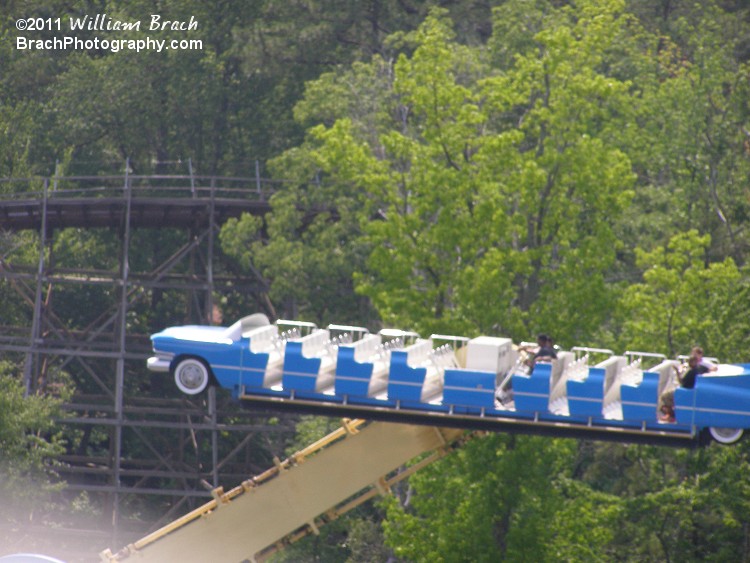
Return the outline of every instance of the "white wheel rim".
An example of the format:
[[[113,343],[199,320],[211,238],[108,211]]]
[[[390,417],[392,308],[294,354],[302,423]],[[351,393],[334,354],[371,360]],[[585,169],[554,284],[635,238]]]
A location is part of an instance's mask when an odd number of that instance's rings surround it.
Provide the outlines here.
[[[175,369],[175,381],[179,389],[186,394],[198,394],[207,386],[208,380],[208,373],[205,367],[200,361],[191,359],[181,361]]]
[[[709,431],[713,439],[722,444],[731,444],[736,442],[743,436],[743,429],[715,427],[710,427]]]

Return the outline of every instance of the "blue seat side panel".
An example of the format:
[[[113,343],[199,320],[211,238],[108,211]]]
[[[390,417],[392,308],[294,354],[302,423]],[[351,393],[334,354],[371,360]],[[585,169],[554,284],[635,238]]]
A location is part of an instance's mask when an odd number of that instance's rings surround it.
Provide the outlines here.
[[[458,406],[466,406],[483,407],[489,409],[494,408],[495,394],[496,374],[492,372],[475,371],[449,368],[445,370],[445,374],[443,394],[443,404]]]
[[[240,385],[244,385],[250,387],[263,387],[265,373],[268,363],[269,357],[269,353],[252,353],[247,348],[243,351],[243,363],[242,372],[240,380]]]
[[[635,420],[652,421],[658,416],[657,412],[659,400],[658,393],[660,373],[654,372],[647,372],[643,373],[642,381],[637,385],[622,385],[620,390],[621,394],[621,402],[624,420]]]
[[[288,342],[286,345],[284,363],[282,377],[282,385],[285,390],[308,391],[315,391],[321,363],[320,358],[308,358],[302,355],[302,342]]]
[[[549,408],[549,397],[552,364],[541,363],[536,365],[531,375],[515,374],[512,377],[512,385],[516,410],[522,412],[547,412]]]
[[[374,365],[369,362],[359,362],[355,360],[355,349],[350,346],[341,346],[338,350],[338,355],[335,376],[335,393],[342,396],[346,395],[350,396],[367,397],[369,392],[369,388],[373,372]]]
[[[601,416],[602,412],[604,395],[604,388],[606,372],[603,368],[590,367],[587,378],[581,381],[573,380],[567,380],[568,405],[571,416],[581,416],[590,417]]]
[[[398,350],[391,353],[391,358],[388,385],[388,398],[392,400],[418,402],[420,401],[427,370],[423,367],[411,368],[407,362],[408,355],[405,351]]]

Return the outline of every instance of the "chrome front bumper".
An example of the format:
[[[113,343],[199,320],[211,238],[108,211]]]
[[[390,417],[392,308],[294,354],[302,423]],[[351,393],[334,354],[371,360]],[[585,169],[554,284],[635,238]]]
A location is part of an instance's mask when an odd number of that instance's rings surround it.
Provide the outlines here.
[[[147,368],[152,371],[157,372],[169,372],[171,361],[172,360],[157,356],[152,357],[148,358],[147,363]]]

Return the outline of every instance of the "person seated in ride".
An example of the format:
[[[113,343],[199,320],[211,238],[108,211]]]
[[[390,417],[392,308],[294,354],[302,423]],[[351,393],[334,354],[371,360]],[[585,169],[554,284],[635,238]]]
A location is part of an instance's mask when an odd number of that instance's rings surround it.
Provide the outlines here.
[[[718,368],[718,366],[709,360],[704,357],[704,353],[701,347],[695,346],[691,352],[691,356],[697,357],[698,365],[705,367],[709,371],[716,371]]]
[[[699,357],[695,355],[691,355],[688,360],[688,369],[683,375],[678,374],[681,386],[684,388],[690,389],[694,388],[696,379],[698,375],[702,375],[712,370],[701,363]],[[716,368],[714,365],[714,371]]]
[[[539,362],[543,362],[548,363],[557,358],[557,353],[554,347],[552,338],[545,334],[539,334],[537,337],[537,347],[533,349],[533,354],[524,361],[529,368],[529,374],[533,371],[534,366]],[[524,351],[529,352],[532,350],[526,349],[521,349]]]
[[[540,335],[538,342],[541,345],[534,356],[535,362],[543,361],[544,362],[550,362],[554,359],[557,359],[557,354],[552,338],[546,335]]]
[[[672,423],[676,421],[676,417],[674,407],[674,388],[671,388],[662,393],[660,400],[661,405],[659,410],[660,410],[659,420],[663,422],[668,422]]]

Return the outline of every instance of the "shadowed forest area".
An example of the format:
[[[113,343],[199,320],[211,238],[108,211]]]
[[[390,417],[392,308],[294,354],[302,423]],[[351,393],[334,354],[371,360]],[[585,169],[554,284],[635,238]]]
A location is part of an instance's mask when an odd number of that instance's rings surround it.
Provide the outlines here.
[[[126,160],[134,174],[171,173],[187,165],[202,175],[253,176],[257,168],[279,183],[266,216],[231,219],[220,228],[219,245],[238,272],[253,272],[265,281],[264,312],[279,318],[469,336],[484,334],[530,341],[537,332],[550,332],[564,349],[576,345],[655,352],[674,357],[698,345],[723,362],[750,362],[750,6],[742,0],[545,0],[221,1],[4,1],[0,22],[0,178],[121,174]],[[685,450],[489,433],[418,473],[386,495],[275,556],[275,561],[750,561],[750,443]],[[76,391],[74,381],[63,373],[51,388],[24,398],[20,362],[0,357],[0,498],[15,510],[0,513],[0,544],[25,526],[65,526],[71,513],[97,513],[84,494],[72,501],[59,495],[52,462],[73,440],[55,426],[61,401]],[[148,38],[147,21],[154,12],[171,21],[198,21],[195,30],[161,30],[159,39],[200,39],[201,49],[142,50],[18,48],[19,17],[60,18],[69,35],[69,18],[105,14],[113,21],[144,20],[141,29],[116,32],[118,40]],[[59,250],[86,264],[107,264],[112,234],[71,229],[58,238]],[[131,323],[155,331],[180,322],[180,302],[160,303],[156,297]],[[27,321],[10,288],[0,284],[2,326],[23,326]],[[217,295],[225,320],[249,314],[254,302],[240,292]],[[28,262],[36,261],[35,233],[1,234],[1,254],[28,248]],[[290,450],[318,437],[332,422],[307,417],[300,422]],[[73,321],[90,295],[71,295],[68,316]],[[80,28],[74,34],[83,40],[115,33]],[[33,38],[52,38],[56,30],[41,30]],[[2,183],[7,198],[16,184]],[[145,506],[132,518],[148,519]]]

